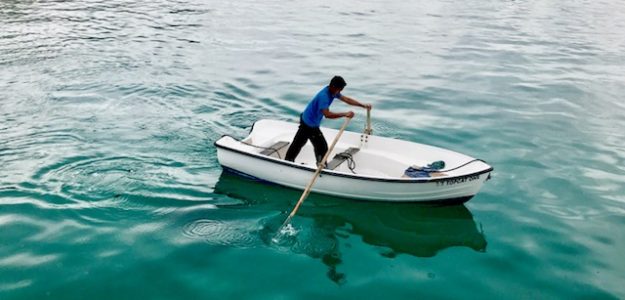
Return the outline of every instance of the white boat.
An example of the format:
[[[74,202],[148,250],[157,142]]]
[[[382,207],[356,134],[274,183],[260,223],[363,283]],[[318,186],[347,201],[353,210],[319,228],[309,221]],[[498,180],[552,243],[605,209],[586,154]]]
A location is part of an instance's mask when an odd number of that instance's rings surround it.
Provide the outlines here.
[[[437,147],[385,137],[345,131],[328,157],[332,157],[312,188],[312,192],[341,197],[363,200],[401,202],[452,203],[463,203],[469,200],[478,192],[485,181],[489,179],[493,168],[483,161],[460,153]],[[317,169],[315,158],[311,144],[307,142],[294,162],[284,160],[287,149],[298,128],[299,124],[276,120],[258,120],[253,126],[248,136],[240,141],[226,134],[215,142],[219,162],[224,169],[244,176],[293,188],[303,190]],[[407,177],[405,171],[412,166],[426,166],[435,161],[444,161],[446,167],[430,177]],[[333,141],[339,130],[321,127],[327,141]]]

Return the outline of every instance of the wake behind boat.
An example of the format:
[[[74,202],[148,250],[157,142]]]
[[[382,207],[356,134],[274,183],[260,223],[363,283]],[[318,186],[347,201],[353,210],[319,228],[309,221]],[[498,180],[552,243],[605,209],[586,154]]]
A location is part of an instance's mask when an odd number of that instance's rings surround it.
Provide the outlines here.
[[[493,168],[483,161],[463,154],[437,147],[390,138],[345,131],[329,157],[333,157],[322,171],[312,191],[317,193],[363,200],[406,202],[462,203],[472,198],[490,176]],[[259,120],[253,126],[249,136],[240,141],[226,135],[215,142],[219,162],[224,169],[249,177],[297,189],[303,189],[317,169],[313,148],[309,143],[305,145],[295,162],[284,160],[288,146],[298,128],[298,124],[276,120]],[[333,139],[340,131],[322,127],[321,131],[326,138]],[[432,168],[433,162],[444,162],[445,168],[441,169]]]

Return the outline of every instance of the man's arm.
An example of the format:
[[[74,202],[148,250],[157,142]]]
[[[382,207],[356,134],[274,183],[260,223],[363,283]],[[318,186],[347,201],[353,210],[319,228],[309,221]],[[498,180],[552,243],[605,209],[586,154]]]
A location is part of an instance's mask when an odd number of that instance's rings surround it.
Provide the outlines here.
[[[372,106],[369,104],[363,104],[355,99],[349,97],[344,95],[341,95],[340,100],[350,105],[357,106],[367,109],[371,109]]]
[[[328,109],[326,109],[322,110],[322,112],[325,117],[329,119],[335,119],[339,118],[344,117],[352,118],[354,115],[355,114],[351,111],[343,113],[336,113],[332,112]]]

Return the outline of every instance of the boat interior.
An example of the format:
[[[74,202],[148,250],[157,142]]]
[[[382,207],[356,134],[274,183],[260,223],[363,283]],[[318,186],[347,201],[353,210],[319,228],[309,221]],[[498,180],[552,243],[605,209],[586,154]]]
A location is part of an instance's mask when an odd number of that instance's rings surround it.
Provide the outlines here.
[[[414,179],[406,175],[406,170],[411,167],[424,167],[433,161],[413,159],[408,161],[399,157],[393,157],[387,153],[367,148],[363,148],[358,145],[338,142],[328,159],[326,170],[340,173],[353,174],[361,176],[383,178],[399,178]],[[257,146],[256,153],[283,160],[291,142],[284,140],[275,140],[267,142],[263,145]],[[308,142],[301,150],[295,161],[296,164],[305,165],[315,168],[316,164],[313,147]],[[429,177],[443,177],[458,174],[449,174],[445,172],[429,172]],[[247,144],[251,141],[247,139],[243,141],[243,143]]]
[[[453,177],[469,175],[490,169],[489,165],[482,161],[458,152],[430,145],[409,141],[348,131],[344,131],[328,158],[325,171],[340,173],[362,177],[415,180],[427,180],[432,177]],[[297,125],[289,122],[274,120],[260,120],[255,123],[249,135],[242,140],[232,140],[233,146],[242,151],[263,155],[276,159],[284,160],[291,141],[297,130]],[[317,165],[312,145],[308,141],[301,150],[294,163],[316,169]],[[321,128],[329,146],[339,131],[331,128]]]

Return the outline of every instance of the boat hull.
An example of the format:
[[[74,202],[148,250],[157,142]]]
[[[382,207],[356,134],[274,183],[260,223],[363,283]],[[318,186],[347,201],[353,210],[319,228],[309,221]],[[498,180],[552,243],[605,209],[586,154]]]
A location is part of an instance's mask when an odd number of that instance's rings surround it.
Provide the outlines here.
[[[489,177],[492,168],[477,173],[447,178],[437,178],[429,180],[401,180],[366,178],[323,170],[313,187],[312,192],[340,197],[362,200],[375,201],[441,203],[449,204],[464,203],[474,196]],[[216,143],[218,159],[224,169],[244,176],[254,178],[292,188],[303,190],[315,172],[314,168],[239,150]]]
[[[340,198],[355,200],[362,200],[378,202],[393,202],[412,203],[416,202],[425,204],[446,205],[458,205],[463,204],[471,199],[474,195],[455,198],[444,199],[434,200],[427,200],[417,201],[413,200],[401,201],[390,201],[387,199],[366,199],[356,198],[348,196],[340,196],[332,194],[320,192],[314,192],[314,193],[332,196]],[[286,188],[291,188],[295,189],[302,190],[302,188],[295,188],[278,184],[274,182],[270,182],[239,171],[222,166],[224,172],[232,174],[236,176],[240,176],[248,180],[260,182],[267,184],[282,186]]]

